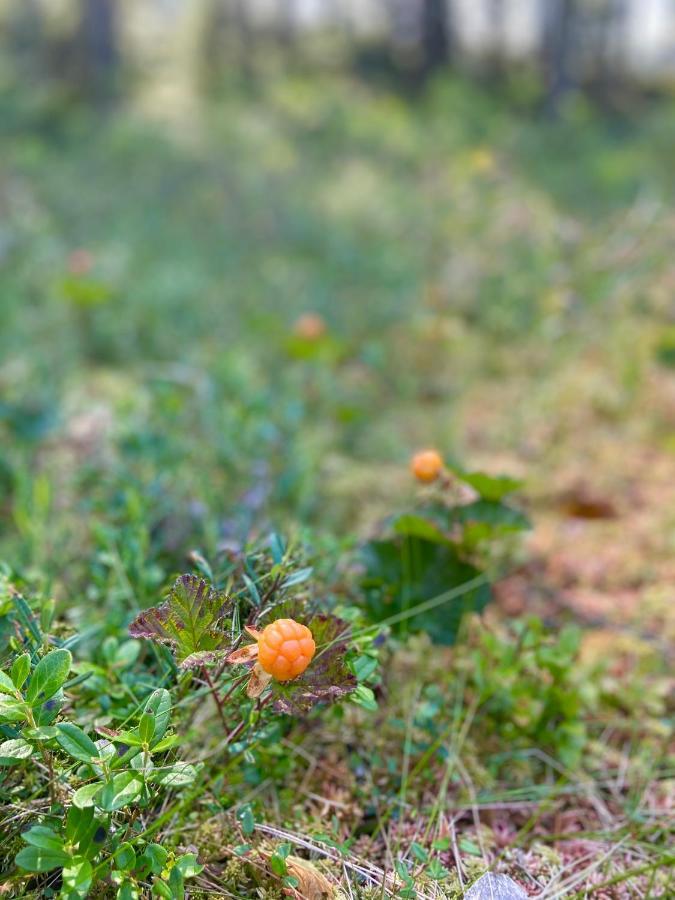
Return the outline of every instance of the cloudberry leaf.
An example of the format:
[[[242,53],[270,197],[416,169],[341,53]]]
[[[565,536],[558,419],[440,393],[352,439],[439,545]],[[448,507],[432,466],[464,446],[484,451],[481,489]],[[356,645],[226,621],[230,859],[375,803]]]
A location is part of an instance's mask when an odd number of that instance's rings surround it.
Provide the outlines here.
[[[176,580],[165,602],[140,613],[129,626],[129,634],[133,637],[142,637],[171,646],[180,664],[194,653],[221,649],[229,643],[228,636],[217,628],[218,624],[231,611],[231,600],[224,594],[216,591],[204,580],[194,575],[182,575]]]
[[[396,535],[392,540],[373,540],[363,546],[361,555],[365,570],[363,581],[366,608],[373,621],[388,621],[392,616],[400,619],[393,625],[397,633],[404,634],[426,630],[435,643],[454,644],[462,617],[466,612],[483,610],[492,597],[489,585],[480,581],[480,570],[462,558],[456,548],[412,535]]]
[[[274,700],[273,705],[278,712],[290,714],[304,714],[320,703],[333,703],[354,690],[357,682],[345,661],[349,637],[349,623],[330,614],[318,614],[304,621],[310,629],[316,645],[316,654],[309,666],[302,675],[288,682],[273,681],[272,686]]]

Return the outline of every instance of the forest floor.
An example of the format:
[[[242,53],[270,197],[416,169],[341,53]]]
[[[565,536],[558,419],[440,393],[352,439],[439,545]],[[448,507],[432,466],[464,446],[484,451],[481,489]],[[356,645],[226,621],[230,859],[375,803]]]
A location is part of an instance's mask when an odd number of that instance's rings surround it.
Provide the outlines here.
[[[673,734],[675,533],[674,107],[667,101],[635,111],[634,119],[608,120],[580,100],[560,122],[543,122],[518,105],[459,81],[442,79],[414,101],[346,79],[287,77],[188,109],[124,108],[102,119],[36,94],[0,93],[0,120],[7,151],[0,160],[0,556],[5,574],[38,604],[53,595],[62,634],[82,633],[82,656],[102,667],[102,638],[125,641],[129,621],[200,555],[210,562],[274,526],[308,546],[319,596],[363,604],[351,554],[387,517],[417,502],[407,460],[416,449],[434,445],[454,464],[523,479],[518,501],[533,523],[525,539],[496,546],[499,570],[494,602],[481,617],[468,617],[455,647],[433,644],[431,627],[382,648],[374,710],[348,703],[281,726],[279,746],[254,747],[219,782],[215,716],[209,704],[175,722],[184,760],[206,759],[205,788],[156,835],[174,851],[193,847],[207,867],[191,881],[190,896],[279,898],[285,891],[269,858],[288,843],[306,864],[307,896],[455,898],[486,869],[507,873],[535,897],[649,898],[673,896],[675,785]],[[29,818],[49,805],[38,787],[25,798],[9,773],[0,788],[7,824]],[[82,691],[77,712],[86,728],[104,719],[99,695]],[[315,343],[298,341],[297,322],[306,313],[319,314],[325,331]],[[12,856],[1,860],[10,896],[40,896],[16,874]],[[158,676],[159,660],[147,652],[134,670],[140,689]],[[252,839],[231,811],[251,807],[257,828]],[[168,802],[139,815],[144,827],[173,808]],[[12,629],[1,625],[2,664]]]

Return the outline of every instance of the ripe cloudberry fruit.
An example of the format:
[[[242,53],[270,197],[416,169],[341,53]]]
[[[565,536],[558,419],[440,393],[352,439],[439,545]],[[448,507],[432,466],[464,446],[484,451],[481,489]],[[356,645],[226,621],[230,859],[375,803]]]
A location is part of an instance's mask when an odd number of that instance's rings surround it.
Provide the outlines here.
[[[299,337],[308,341],[315,341],[322,337],[326,332],[327,328],[325,321],[320,314],[313,312],[309,312],[301,315],[296,321],[294,327],[294,333]]]
[[[413,457],[410,464],[411,470],[415,477],[420,481],[426,483],[434,482],[442,472],[444,466],[442,457],[436,450],[430,449],[416,453]]]
[[[288,681],[302,674],[308,666],[314,656],[316,647],[310,629],[290,618],[276,620],[265,627],[258,639],[258,661],[263,670],[279,681]]]

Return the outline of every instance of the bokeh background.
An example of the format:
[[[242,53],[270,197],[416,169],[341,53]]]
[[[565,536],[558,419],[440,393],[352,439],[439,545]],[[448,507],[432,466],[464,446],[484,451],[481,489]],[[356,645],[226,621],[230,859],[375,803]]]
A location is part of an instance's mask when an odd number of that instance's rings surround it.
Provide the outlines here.
[[[196,570],[230,590],[234,571],[256,600],[254,563],[278,585],[281,569],[264,569],[270,531],[284,536],[297,574],[282,583],[364,625],[359,689],[346,704],[280,720],[226,758],[209,704],[192,683],[197,720],[183,701],[189,675],[173,693],[181,758],[206,760],[204,778],[178,818],[166,818],[164,798],[124,829],[159,821],[166,847],[194,846],[209,866],[197,884],[221,896],[262,896],[264,891],[239,854],[257,822],[304,855],[305,837],[322,834],[344,855],[325,869],[351,898],[359,885],[345,867],[352,859],[398,875],[397,896],[418,896],[455,897],[478,875],[499,865],[536,897],[672,898],[675,492],[675,4],[661,0],[0,0],[0,646],[19,649],[31,609],[48,639],[77,649],[65,712],[89,732],[126,722],[148,690],[177,684],[171,654],[128,639],[129,621],[162,598],[177,573]],[[428,505],[439,485],[420,490],[409,469],[411,453],[430,446],[440,450],[452,472],[471,472],[493,500],[520,484],[510,509],[488,501],[462,532],[459,516],[437,554],[438,526],[412,515],[405,526],[431,549],[423,566],[395,536],[367,569],[364,540],[386,533],[385,518]],[[40,883],[14,871],[21,831],[47,811],[46,781],[2,761],[3,869],[22,897],[27,884],[57,886],[59,867]],[[500,576],[483,617],[464,617],[445,591],[467,581],[463,555],[484,534],[479,565]],[[406,609],[399,631],[378,631],[395,601]],[[363,900],[384,896],[384,887],[359,887]],[[272,874],[265,897],[281,896]],[[534,527],[522,537],[522,510]]]
[[[75,586],[98,598],[128,590],[128,567],[141,568],[148,599],[194,544],[212,552],[277,520],[311,529],[314,540],[348,541],[364,533],[412,489],[405,463],[413,449],[431,444],[465,465],[522,476],[537,525],[529,550],[575,614],[607,619],[660,615],[675,537],[672,508],[675,401],[674,137],[675,10],[667,0],[617,0],[274,2],[135,0],[2,0],[0,65],[0,434],[1,553],[66,593]],[[515,589],[504,601],[515,611],[535,601]],[[91,584],[90,560],[95,559],[101,584]]]

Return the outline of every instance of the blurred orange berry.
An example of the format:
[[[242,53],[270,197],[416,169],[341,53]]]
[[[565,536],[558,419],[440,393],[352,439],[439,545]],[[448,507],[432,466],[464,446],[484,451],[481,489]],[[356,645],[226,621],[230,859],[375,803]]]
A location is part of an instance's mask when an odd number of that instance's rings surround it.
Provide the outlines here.
[[[296,321],[294,327],[294,332],[297,336],[307,340],[317,340],[325,334],[327,329],[325,321],[319,313],[309,312],[300,316]]]
[[[68,270],[75,275],[83,275],[88,273],[92,268],[94,264],[94,257],[92,253],[85,248],[79,248],[74,250],[69,254],[68,261]]]
[[[292,619],[284,618],[275,621],[266,626],[258,639],[258,661],[263,670],[279,681],[290,681],[304,672],[314,656],[316,647],[310,629]]]
[[[421,482],[428,483],[432,482],[438,478],[442,471],[444,466],[442,457],[436,450],[430,449],[416,453],[412,458],[410,465],[411,470],[415,477]]]

